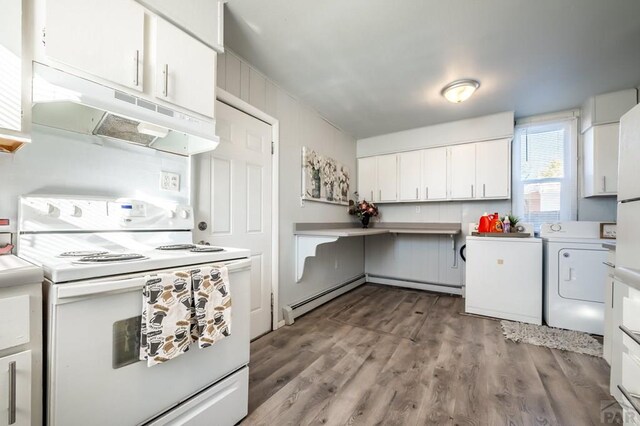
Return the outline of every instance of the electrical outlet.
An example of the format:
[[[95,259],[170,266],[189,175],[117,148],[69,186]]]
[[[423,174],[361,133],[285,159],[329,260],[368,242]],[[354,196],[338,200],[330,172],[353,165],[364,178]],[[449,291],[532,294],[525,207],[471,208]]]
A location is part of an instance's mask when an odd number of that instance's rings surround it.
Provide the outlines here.
[[[160,185],[161,189],[169,191],[176,191],[176,192],[180,191],[180,174],[162,171],[161,176]]]

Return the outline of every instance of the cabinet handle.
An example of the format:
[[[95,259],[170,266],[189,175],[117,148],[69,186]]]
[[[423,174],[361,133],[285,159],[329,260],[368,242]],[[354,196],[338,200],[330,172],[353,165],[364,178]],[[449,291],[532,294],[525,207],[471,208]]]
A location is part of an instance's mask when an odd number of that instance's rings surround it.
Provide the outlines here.
[[[602,181],[602,188],[603,192],[606,192],[606,176],[603,176]]]
[[[471,196],[473,199],[474,195],[474,186],[473,184],[469,185],[471,186]]]
[[[168,95],[168,64],[165,64],[164,66],[163,73],[164,81],[163,92],[163,96],[167,97]]]
[[[371,190],[371,196],[370,201],[374,202],[372,201],[374,201],[373,198],[373,190]]]
[[[135,71],[134,84],[135,86],[139,86],[139,50],[136,50],[134,61],[135,61]]]
[[[379,197],[378,201],[381,201],[382,197],[381,194],[381,190],[379,190]]]
[[[14,361],[9,363],[8,378],[9,391],[8,396],[8,425],[13,425],[16,421],[16,362]]]
[[[619,329],[622,331],[629,337],[637,344],[640,345],[640,334],[637,333],[631,330],[625,326],[620,324]]]
[[[420,199],[419,198],[419,188],[416,188],[416,200]]]
[[[640,415],[640,406],[635,402],[636,398],[634,398],[628,390],[621,384],[620,383],[617,387],[628,401],[631,403],[633,409]]]
[[[425,199],[429,199],[429,192],[428,187],[425,187]]]
[[[487,197],[486,196],[486,184],[483,184],[483,198]]]
[[[612,268],[615,268],[615,264],[611,263],[612,262],[604,261],[606,262],[601,262],[605,265]]]

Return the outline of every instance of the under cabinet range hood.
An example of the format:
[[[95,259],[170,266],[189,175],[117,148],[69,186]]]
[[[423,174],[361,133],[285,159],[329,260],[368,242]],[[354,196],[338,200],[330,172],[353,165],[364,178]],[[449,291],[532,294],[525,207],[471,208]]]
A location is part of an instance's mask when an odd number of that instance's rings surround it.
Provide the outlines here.
[[[215,134],[215,120],[191,116],[120,91],[67,73],[38,63],[34,63],[32,121],[36,124],[83,134],[103,137],[120,140],[171,153],[187,156],[214,150],[219,143],[219,139]]]

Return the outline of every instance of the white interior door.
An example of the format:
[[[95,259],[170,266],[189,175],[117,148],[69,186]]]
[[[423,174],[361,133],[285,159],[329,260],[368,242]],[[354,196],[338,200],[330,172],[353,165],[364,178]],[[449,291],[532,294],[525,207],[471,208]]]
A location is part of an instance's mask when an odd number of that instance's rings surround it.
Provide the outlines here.
[[[217,128],[220,143],[215,151],[197,156],[194,164],[197,169],[198,189],[196,223],[204,222],[208,225],[204,231],[195,229],[196,241],[205,240],[213,245],[246,248],[251,250],[251,339],[271,330],[272,236],[272,183],[271,126],[247,114],[220,102],[216,102]]]

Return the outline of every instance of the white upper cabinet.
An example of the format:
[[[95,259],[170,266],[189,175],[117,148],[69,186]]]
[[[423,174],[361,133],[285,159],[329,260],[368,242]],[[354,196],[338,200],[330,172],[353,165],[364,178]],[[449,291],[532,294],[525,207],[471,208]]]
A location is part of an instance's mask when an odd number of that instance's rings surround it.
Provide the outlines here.
[[[376,201],[381,202],[390,202],[397,201],[397,186],[398,182],[397,165],[397,155],[395,154],[377,156],[377,187],[378,193],[373,195],[377,196]]]
[[[421,199],[425,200],[445,200],[447,197],[447,148],[444,147],[428,149],[422,151],[421,189],[422,193]]]
[[[418,151],[414,152],[406,152],[398,154],[399,195],[399,201],[418,201],[425,195],[421,193],[422,184],[421,183],[422,159],[422,152]]]
[[[2,8],[0,12],[0,146],[0,152],[13,152],[25,143],[30,141],[29,133],[30,127],[30,67],[23,66],[24,62],[22,47],[23,42],[22,33],[22,0],[7,0],[2,2]]]
[[[510,140],[504,139],[476,143],[476,181],[475,198],[508,198],[510,195],[510,166],[511,162],[510,153]]]
[[[469,144],[456,145],[450,147],[449,163],[450,175],[450,189],[449,193],[451,199],[466,199],[475,198],[477,193],[476,182],[476,144],[471,143]]]
[[[209,117],[214,117],[215,91],[216,53],[207,46],[160,18],[156,18],[154,47],[156,47],[155,74],[155,96],[166,101],[183,107]]]
[[[377,157],[368,157],[364,158],[358,159],[357,179],[359,200],[374,201],[374,192],[377,192],[376,184],[377,180]]]
[[[618,167],[619,123],[612,124],[593,126],[586,131],[583,136],[584,150],[583,156],[584,166],[584,197],[601,196],[612,196],[617,194],[618,186]]]
[[[581,111],[581,132],[583,133],[593,126],[618,122],[624,114],[637,104],[637,89],[628,89],[599,95],[588,98],[582,106]]]
[[[48,0],[46,4],[45,45],[45,53],[48,58],[98,77],[138,91],[143,91],[142,72],[144,56],[144,26],[145,12],[143,7],[131,0]]]

